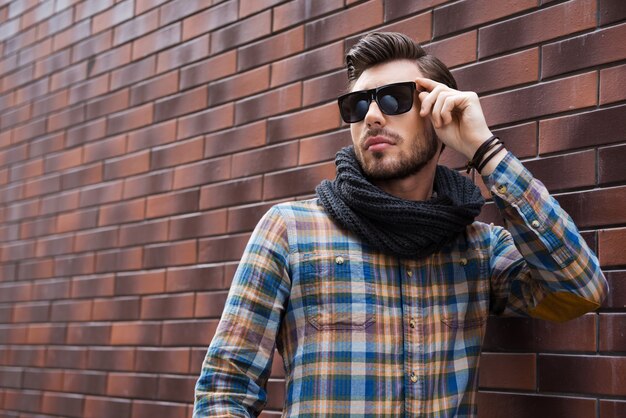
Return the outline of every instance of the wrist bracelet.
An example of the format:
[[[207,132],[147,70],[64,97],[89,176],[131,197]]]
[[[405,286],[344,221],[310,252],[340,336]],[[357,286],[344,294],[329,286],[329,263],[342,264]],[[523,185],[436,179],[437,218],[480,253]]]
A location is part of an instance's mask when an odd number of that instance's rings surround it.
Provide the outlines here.
[[[499,143],[500,145],[497,149],[484,159],[480,165],[477,169],[479,173],[479,175],[481,171],[491,159],[503,149],[505,148],[504,144],[503,143]]]
[[[468,168],[466,172],[468,175],[472,168],[477,169],[478,166],[486,153],[495,146],[500,143],[498,136],[493,135],[482,143],[476,151],[472,159],[468,161],[466,168]]]

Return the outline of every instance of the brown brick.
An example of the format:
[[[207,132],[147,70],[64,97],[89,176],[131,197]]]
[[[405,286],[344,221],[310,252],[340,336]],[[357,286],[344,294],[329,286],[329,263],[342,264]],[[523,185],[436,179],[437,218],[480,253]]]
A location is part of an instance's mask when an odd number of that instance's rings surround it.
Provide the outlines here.
[[[123,177],[127,177],[136,174],[147,172],[150,167],[150,152],[146,150],[147,151],[141,151],[134,153],[130,153],[118,158],[113,158],[106,161],[104,165],[104,179],[107,180]]]
[[[79,62],[111,49],[112,45],[112,39],[113,31],[110,29],[92,36],[86,40],[73,45],[71,49],[72,51],[72,62],[74,63]],[[93,33],[100,32],[99,31],[93,31]],[[71,13],[71,9],[67,11]]]
[[[143,321],[141,322],[116,322],[111,325],[111,345],[159,345],[160,335],[160,329],[161,325],[157,323]]]
[[[118,2],[115,6],[93,17],[92,22],[92,32],[96,33],[109,27],[115,26],[126,20],[132,19],[134,12],[134,2],[129,0],[125,1]]]
[[[460,90],[467,90],[482,93],[532,82],[538,80],[539,62],[539,48],[531,49],[490,60],[483,61],[453,70],[452,73],[456,80]]]
[[[145,199],[141,198],[138,199],[116,203],[109,205],[103,205],[99,207],[98,226],[112,225],[141,220],[144,218],[145,206]]]
[[[213,106],[218,104],[237,99],[242,97],[246,97],[264,90],[269,87],[269,76],[270,78],[269,66],[263,66],[263,67],[240,73],[234,76],[214,82],[209,85],[209,106]]]
[[[231,168],[231,159],[228,155],[228,157],[205,160],[199,162],[176,167],[174,171],[174,182],[173,189],[179,189],[193,186],[206,184],[229,179]]]
[[[67,369],[81,369],[86,366],[87,354],[87,349],[82,347],[56,346],[58,347],[52,346],[47,349],[45,365],[48,367],[53,367]]]
[[[146,218],[151,218],[183,213],[194,212],[198,210],[198,190],[186,190],[188,191],[175,192],[150,196],[147,201]],[[202,201],[201,196],[199,201]]]
[[[166,349],[160,348],[147,348],[137,348],[136,353],[135,371],[141,372],[158,373],[171,373],[184,374],[189,371],[190,348],[170,348]]]
[[[311,137],[300,140],[298,161],[300,165],[304,165],[324,161],[334,160],[335,154],[342,148],[352,144],[351,136],[348,130],[341,130],[343,131],[334,132]]]
[[[626,414],[626,402],[622,401],[608,400],[600,400],[599,405],[599,418],[618,418]]]
[[[133,41],[132,50],[132,60],[134,61],[148,55],[176,44],[180,42],[182,34],[182,27],[181,23],[174,23],[176,24],[169,25],[147,35],[145,35]]]
[[[477,32],[475,30],[466,32],[450,38],[424,45],[425,50],[430,54],[435,56],[450,68],[475,61],[476,59]]]
[[[153,103],[149,103],[142,106],[107,116],[107,135],[111,135],[125,131],[134,129],[148,125],[153,122]]]
[[[592,106],[596,104],[597,96],[597,73],[591,72],[558,80],[496,94],[481,98],[481,104],[486,115],[487,121],[490,126],[527,119],[559,112]]]
[[[56,133],[58,134],[46,135],[29,141],[28,153],[28,157],[32,158],[45,155],[52,152],[62,150],[65,136],[64,133]]]
[[[303,106],[306,106],[326,101],[335,101],[337,97],[346,91],[347,79],[345,71],[339,71],[306,81],[304,81],[302,89],[302,102]]]
[[[121,295],[147,294],[156,293],[160,293],[164,291],[165,273],[162,269],[157,271],[121,273],[117,274],[115,285],[115,295]]]
[[[158,54],[157,59],[157,73],[159,73],[180,67],[184,65],[201,59],[209,55],[209,34],[175,46]]]
[[[626,343],[626,335],[623,331],[626,326],[626,314],[614,313],[606,313],[600,314],[599,331],[600,339],[599,346],[600,351],[609,352],[621,352],[625,351]]]
[[[335,103],[328,103],[330,104],[304,110],[299,112],[273,118],[268,121],[268,137],[271,142],[277,142],[289,139],[294,139],[298,137],[311,135],[320,132],[340,127],[339,113]],[[316,120],[316,124],[311,124],[306,121]]]
[[[335,167],[334,163],[326,163],[311,167],[299,168],[265,176],[264,180],[263,195],[263,199],[274,199],[289,196],[295,196],[307,194],[313,192],[315,187],[324,179],[333,179],[335,176]]]
[[[19,368],[7,367],[2,367],[0,370],[0,385],[4,388],[14,388],[18,389],[22,387],[22,381],[23,369]],[[0,395],[0,400],[2,399],[2,395]]]
[[[66,322],[75,321],[89,321],[91,318],[92,300],[70,300],[68,301],[57,301],[52,303],[50,313],[50,321],[56,321]]]
[[[120,228],[120,233],[119,246],[125,246],[158,242],[167,240],[168,232],[168,220],[160,219],[157,220],[124,226]]]
[[[623,265],[626,265],[626,258],[623,249],[623,244],[626,239],[626,228],[618,228],[614,229],[602,230],[598,232],[598,254],[600,263],[603,267]]]
[[[207,104],[207,88],[204,86],[157,101],[154,108],[155,115],[154,118],[158,122],[178,116],[186,114],[206,108]]]
[[[528,351],[595,352],[596,348],[596,331],[595,314],[588,314],[564,323],[554,323],[545,321],[521,318],[510,318],[490,317],[483,347],[484,351],[501,351],[505,350]]]
[[[304,28],[301,26],[255,43],[250,44],[239,48],[237,58],[237,67],[239,71],[246,70],[259,65],[269,63],[296,53],[302,51],[304,47]]]
[[[138,401],[133,401],[132,412],[133,416],[165,416],[175,418],[183,418],[188,416],[187,409],[187,405],[178,403],[157,402],[151,401]]]
[[[102,96],[90,101],[86,105],[86,115],[87,119],[92,119],[103,116],[126,109],[129,105],[129,88],[125,88],[114,93]]]
[[[119,45],[131,40],[135,39],[143,34],[146,34],[154,31],[158,26],[158,20],[159,10],[154,10],[145,14],[136,13],[136,17],[126,22],[116,26],[114,29],[114,45]],[[154,0],[150,0],[151,5],[155,3]]]
[[[111,347],[90,347],[88,352],[87,363],[87,369],[110,371],[133,371],[135,348]]]
[[[373,0],[309,23],[305,27],[305,46],[308,48],[314,47],[367,29],[379,25],[383,23],[383,5],[382,0]]]
[[[316,3],[314,7],[309,7],[306,0],[294,0],[278,6],[273,9],[273,31],[277,31],[301,22],[327,13],[343,7],[343,1],[339,0],[332,0]]]
[[[67,107],[68,103],[68,91],[69,90],[65,89],[49,95],[41,99],[34,102],[32,106],[33,117],[37,117],[42,115],[51,113],[53,112]]]
[[[105,345],[109,344],[111,335],[111,325],[107,324],[92,323],[86,324],[76,323],[72,323],[67,326],[67,343],[74,345]]]
[[[29,347],[12,347],[9,351],[7,357],[8,363],[14,366],[43,367],[44,363],[45,351],[45,347],[37,347],[31,346]],[[20,341],[16,340],[12,343],[20,343]],[[2,331],[6,333],[6,330]],[[21,342],[25,342],[25,340]]]
[[[54,264],[52,259],[37,259],[32,261],[26,261],[20,262],[17,271],[17,276],[20,280],[29,279],[37,279],[48,278],[53,276],[53,270]],[[6,277],[3,273],[2,278]]]
[[[586,151],[536,160],[526,161],[524,164],[533,174],[535,178],[539,179],[551,192],[579,187],[595,185],[596,177],[595,150]]]
[[[188,294],[164,295],[150,296],[142,298],[141,311],[141,319],[165,319],[186,318],[193,317],[194,307],[194,293],[186,293]]]
[[[115,89],[133,84],[151,77],[151,76],[155,75],[156,69],[156,56],[153,55],[115,70],[111,74],[111,89]]]
[[[267,147],[257,150],[250,151],[239,154],[233,155],[232,160],[232,176],[233,178],[253,175],[293,167],[297,165],[298,148],[298,142],[290,142],[290,143]]]
[[[196,301],[194,317],[199,318],[220,318],[226,302],[228,292],[207,292],[205,293],[198,293],[196,297]]]
[[[480,410],[481,418],[501,418],[504,410],[507,418],[527,418],[543,416],[549,417],[555,417],[559,416],[577,418],[595,417],[596,403],[595,399],[539,395],[535,394],[521,394],[486,392],[478,392],[478,403]]]
[[[117,418],[131,418],[131,409],[132,405],[131,400],[126,399],[95,397],[89,396],[85,398],[84,418],[105,418],[114,416]]]
[[[38,60],[35,65],[34,77],[38,78],[43,76],[48,75],[62,68],[67,68],[70,64],[70,49],[66,49],[49,55],[41,60]]]
[[[147,148],[172,142],[176,140],[176,121],[174,120],[151,125],[141,129],[132,132],[128,134],[128,142],[127,151],[129,152]]]
[[[98,54],[95,58],[95,62],[91,70],[91,74],[94,75],[110,71],[127,64],[131,62],[131,45],[130,43],[108,51]],[[148,64],[152,61],[149,59],[141,62],[139,66],[145,65],[143,68],[148,70],[152,67]],[[116,82],[122,81],[117,75],[116,77]]]
[[[623,309],[626,305],[626,271],[610,271],[605,274],[610,290],[602,306],[605,309]]]
[[[233,22],[237,21],[237,1],[230,0],[222,4],[199,13],[196,13],[183,20],[183,39],[188,40],[186,39],[194,38],[199,35],[205,33],[210,32],[218,28]]]
[[[236,72],[236,51],[231,51],[215,56],[208,59],[192,65],[184,67],[180,70],[180,88],[185,89],[212,81],[227,76]]]
[[[574,0],[530,13],[485,27],[480,29],[479,54],[480,58],[521,47],[534,44],[587,29],[594,28],[596,24],[596,2],[591,0]],[[544,49],[542,76],[546,77],[545,68],[545,51]]]
[[[226,222],[227,218],[225,210],[213,211],[190,215],[186,215],[170,219],[170,224],[169,239],[174,240],[222,234],[226,232]]]
[[[234,107],[232,103],[227,104],[188,116],[179,119],[178,133],[177,138],[182,139],[197,135],[211,132],[230,127],[233,125]]]
[[[71,296],[74,298],[78,298],[112,296],[114,291],[114,275],[101,275],[99,276],[93,276],[77,277],[72,280],[71,291]]]
[[[162,346],[177,346],[182,345],[187,346],[194,345],[207,347],[210,343],[216,329],[218,320],[186,320],[184,321],[173,321],[164,323],[162,331]]]
[[[110,373],[108,378],[106,394],[112,397],[141,398],[155,398],[157,390],[158,377],[154,375],[123,373]]]
[[[116,247],[118,244],[118,226],[112,227],[94,229],[84,232],[76,233],[74,247],[75,251],[86,251],[97,250]]]
[[[82,275],[94,273],[94,257],[93,253],[78,254],[73,254],[55,258],[55,275],[59,276]]]
[[[86,164],[99,160],[107,159],[108,158],[122,155],[125,153],[126,145],[126,135],[120,135],[100,140],[94,143],[84,145],[83,162]]]
[[[103,181],[102,170],[102,163],[95,163],[97,164],[84,165],[72,170],[65,171],[61,177],[62,189],[68,189],[93,184]],[[74,192],[64,194],[64,199],[70,199],[70,196],[78,198],[80,192],[76,191]],[[76,206],[66,204],[62,202],[66,208],[74,209],[78,207],[78,200],[76,200]]]
[[[42,244],[38,244],[34,241],[30,241],[28,242],[20,242],[13,244],[5,245],[2,252],[2,260],[7,261],[18,260],[28,258],[35,254],[35,250],[37,245],[43,249],[39,250],[41,255],[45,254],[45,252],[50,250],[49,246]],[[68,242],[67,240],[63,242],[65,245],[64,250],[67,249]]]
[[[193,397],[194,389],[197,378],[193,376],[160,375],[159,380],[159,386],[158,399],[169,401],[179,401],[193,403]],[[201,368],[193,369],[194,374],[199,374]]]
[[[35,283],[32,288],[32,300],[46,300],[61,299],[69,297],[70,291],[70,282],[64,279],[59,280],[56,279],[52,280],[40,280]]]
[[[605,25],[616,22],[626,19],[626,5],[622,2],[618,0],[602,0],[598,2],[599,25]]]
[[[247,98],[236,103],[235,114],[235,124],[240,125],[258,119],[282,113],[299,108],[302,102],[302,86],[299,82],[263,93],[253,97]]]
[[[111,272],[123,270],[133,270],[140,269],[142,266],[143,248],[139,247],[132,248],[126,248],[118,250],[109,250],[97,252],[95,272],[100,273]]]
[[[164,172],[158,172],[134,177],[124,180],[124,192],[123,199],[163,192],[171,190],[172,186],[173,173],[169,170]]]
[[[70,168],[76,167],[81,165],[82,161],[83,151],[83,147],[79,147],[59,152],[46,157],[45,158],[45,171],[48,173],[55,171],[61,171]]]
[[[542,47],[542,77],[547,77],[580,69],[608,63],[626,58],[626,46],[622,41],[626,35],[626,23],[616,26],[546,45]],[[595,15],[591,10],[585,14],[580,14],[581,18],[589,20],[595,25]]]
[[[36,412],[40,410],[41,398],[41,392],[37,391],[26,391],[22,390],[18,391],[9,390],[7,389],[4,394],[3,409]]]
[[[274,204],[265,202],[263,203],[258,203],[235,208],[230,208],[228,211],[228,233],[237,232],[247,232],[252,231],[261,218]]]
[[[60,344],[64,343],[66,334],[66,325],[62,324],[32,324],[28,326],[26,341],[29,344]]]
[[[90,79],[82,83],[76,84],[69,89],[69,103],[74,104],[106,94],[108,92],[109,82],[109,74],[103,74],[103,75]]]
[[[620,224],[626,222],[626,214],[621,207],[621,203],[626,201],[626,186],[613,188],[587,191],[574,194],[566,194],[557,198],[562,206],[573,218],[577,226],[582,228],[596,226],[608,226]]]
[[[83,405],[83,396],[74,394],[70,394],[46,392],[42,397],[42,411],[50,414],[66,416],[67,417],[82,417]]]
[[[168,268],[166,280],[166,291],[171,292],[220,289],[224,288],[223,280],[224,274],[222,266],[206,265],[189,266]]]
[[[197,261],[196,246],[196,240],[191,240],[189,241],[185,241],[173,243],[157,244],[146,246],[144,257],[144,267],[149,268],[162,267],[180,265],[191,264]]]
[[[49,238],[42,238],[37,241],[35,255],[38,257],[44,257],[53,255],[68,254],[72,251],[74,239],[70,233],[66,235],[56,235]]]
[[[465,0],[434,9],[434,36],[438,37],[492,21],[536,7],[538,3],[534,0],[524,0],[520,1],[510,0],[494,3],[487,0]]]
[[[600,104],[605,104],[625,100],[626,98],[626,64],[618,66],[607,68],[600,71]]]
[[[238,21],[224,28],[213,32],[211,38],[211,53],[217,53],[248,42],[269,34],[271,31],[271,11],[267,11]]]
[[[204,263],[208,263],[239,260],[240,259],[249,240],[249,234],[243,234],[224,237],[200,239],[198,245],[198,262]]]
[[[120,200],[122,196],[122,192],[123,180],[116,180],[94,185],[83,188],[80,193],[79,204],[81,207],[112,202]]]
[[[610,395],[615,396],[624,396],[626,392],[626,385],[624,381],[626,374],[626,359],[619,357],[573,356],[543,355],[538,358],[538,381],[539,389],[545,391],[552,391]]]
[[[175,142],[176,143],[160,146],[151,150],[151,168],[154,170],[178,165],[195,161],[202,159],[203,153],[204,141],[203,137],[197,137],[186,140]]]
[[[121,298],[107,299],[95,299],[93,302],[93,312],[92,316],[94,321],[119,320],[139,320],[140,301],[140,297],[119,297]]]
[[[105,394],[106,390],[107,374],[102,372],[84,371],[77,371],[65,370],[63,378],[63,391],[77,393],[82,393],[96,395],[101,395]]]
[[[101,118],[70,129],[67,132],[66,146],[69,147],[99,139],[106,135],[106,118]]]
[[[130,92],[130,105],[133,106],[176,93],[178,91],[179,75],[179,71],[169,71],[171,72],[138,83],[132,86]]]
[[[212,209],[237,204],[259,200],[261,199],[262,188],[261,177],[255,177],[232,181],[202,187],[200,191],[200,196],[199,205],[201,210],[208,209]]]
[[[25,322],[44,322],[48,319],[49,311],[49,302],[25,302],[23,303],[15,303],[13,306],[13,318],[12,322],[16,323]]]
[[[342,68],[344,56],[343,42],[337,42],[330,45],[327,45],[280,61],[276,61],[271,64],[271,81],[270,85],[274,87],[336,69]]]

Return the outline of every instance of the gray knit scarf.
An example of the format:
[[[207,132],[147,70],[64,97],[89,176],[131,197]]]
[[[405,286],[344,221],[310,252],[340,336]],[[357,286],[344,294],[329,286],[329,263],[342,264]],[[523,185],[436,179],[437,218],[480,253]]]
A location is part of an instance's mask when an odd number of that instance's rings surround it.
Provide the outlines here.
[[[336,156],[337,175],[334,181],[324,180],[316,189],[317,196],[326,211],[338,224],[354,233],[374,248],[383,252],[404,258],[420,258],[439,251],[445,244],[450,242],[470,224],[479,213],[484,202],[478,187],[470,180],[451,169],[437,165],[433,188],[437,196],[425,201],[409,201],[388,194],[367,180],[357,160],[353,147],[349,146],[339,151]]]

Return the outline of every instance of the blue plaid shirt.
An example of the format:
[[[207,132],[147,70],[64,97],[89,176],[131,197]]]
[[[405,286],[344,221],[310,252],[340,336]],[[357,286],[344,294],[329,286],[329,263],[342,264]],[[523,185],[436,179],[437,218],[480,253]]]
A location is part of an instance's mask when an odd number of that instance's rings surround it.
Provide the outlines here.
[[[269,376],[275,347],[281,353],[286,373],[286,396],[283,417],[328,417],[351,416],[384,417],[420,416],[437,417],[476,417],[477,374],[479,357],[488,314],[529,316],[562,322],[598,308],[608,289],[596,257],[584,242],[572,221],[542,185],[509,153],[490,176],[483,178],[507,224],[507,229],[476,222],[438,253],[419,259],[403,259],[374,251],[348,231],[339,228],[326,214],[316,199],[276,205],[263,217],[252,236],[236,272],[218,329],[209,348],[196,387],[195,417],[258,416],[266,401],[265,385]]]

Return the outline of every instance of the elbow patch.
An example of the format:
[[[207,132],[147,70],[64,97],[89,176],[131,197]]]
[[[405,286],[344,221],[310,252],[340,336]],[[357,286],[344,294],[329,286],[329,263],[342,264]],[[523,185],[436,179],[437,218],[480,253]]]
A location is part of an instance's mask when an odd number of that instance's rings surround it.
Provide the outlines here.
[[[598,309],[600,304],[589,300],[577,295],[567,292],[556,292],[548,295],[534,308],[528,311],[532,317],[557,322],[564,322],[573,319],[591,311]]]

